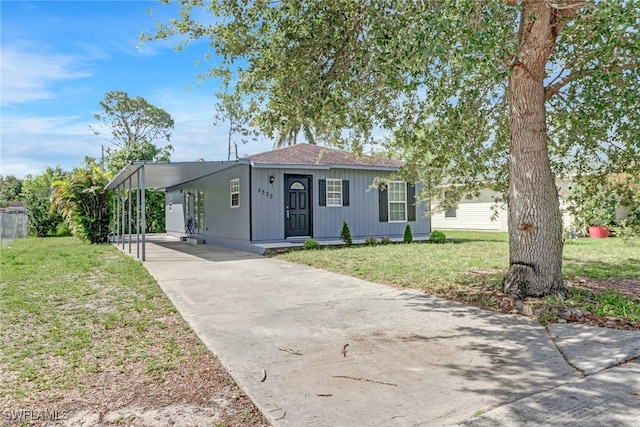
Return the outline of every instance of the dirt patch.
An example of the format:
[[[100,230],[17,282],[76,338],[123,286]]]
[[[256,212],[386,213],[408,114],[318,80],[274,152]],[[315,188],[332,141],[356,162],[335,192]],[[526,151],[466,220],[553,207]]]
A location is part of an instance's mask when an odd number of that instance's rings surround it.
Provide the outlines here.
[[[567,281],[567,286],[598,293],[604,293],[608,291],[612,291],[630,298],[640,300],[640,279],[623,279],[614,281],[609,279],[604,280],[600,280],[589,278],[582,278],[571,281]]]
[[[166,339],[175,339],[180,348],[179,355],[171,365],[156,367],[150,361],[155,355],[150,351],[148,358],[121,363],[122,349],[114,348],[110,354],[87,355],[82,364],[94,362],[97,372],[86,372],[78,376],[76,384],[41,390],[34,384],[25,384],[25,380],[0,367],[0,380],[3,384],[28,390],[23,397],[7,396],[0,399],[0,425],[65,426],[222,426],[270,426],[266,420],[251,401],[237,385],[215,356],[211,354],[192,331],[185,331],[183,321],[168,322],[168,328],[163,331]],[[50,375],[55,376],[58,369],[52,362]],[[37,378],[26,381],[33,383],[38,382]]]

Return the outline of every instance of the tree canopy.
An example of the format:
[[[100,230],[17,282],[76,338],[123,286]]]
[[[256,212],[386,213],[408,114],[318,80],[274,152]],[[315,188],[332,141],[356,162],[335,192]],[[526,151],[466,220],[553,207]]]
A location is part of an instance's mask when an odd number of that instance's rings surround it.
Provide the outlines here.
[[[127,163],[131,161],[168,161],[173,147],[169,144],[159,148],[154,142],[158,140],[170,141],[171,131],[174,125],[174,121],[166,111],[149,103],[143,98],[139,96],[132,98],[124,91],[112,91],[106,93],[100,104],[104,111],[95,115],[95,119],[101,123],[98,127],[91,127],[96,136],[103,136],[114,147],[107,147],[106,154],[108,168],[112,173],[116,173]],[[106,128],[111,136],[104,136]]]
[[[0,175],[0,207],[8,206],[11,202],[18,201],[21,193],[23,181],[19,179],[13,175],[8,175],[6,176]]]
[[[232,85],[247,107],[252,123],[265,135],[279,139],[306,126],[313,129],[315,141],[356,148],[368,143],[380,142],[406,159],[405,176],[425,182],[424,200],[448,187],[459,197],[487,184],[504,192],[509,205],[510,267],[504,290],[513,296],[564,294],[561,271],[561,223],[554,177],[565,174],[640,173],[640,125],[637,95],[640,91],[640,0],[504,0],[411,1],[390,3],[384,0],[248,1],[179,2],[179,17],[158,23],[155,33],[143,35],[143,41],[178,37],[180,46],[197,39],[208,39],[214,54],[222,59],[221,64],[212,66],[207,75]],[[204,20],[202,9],[216,17]]]
[[[282,138],[305,126],[313,130],[315,141],[346,146],[374,141],[376,136],[387,135],[391,148],[399,149],[420,176],[429,173],[429,181],[434,183],[446,178],[452,185],[485,182],[506,182],[507,150],[509,134],[507,84],[518,54],[520,17],[527,1],[510,0],[501,2],[476,0],[397,2],[392,7],[384,0],[260,1],[180,2],[180,17],[158,24],[157,32],[143,36],[144,40],[180,35],[183,45],[200,38],[208,39],[215,54],[223,59],[220,65],[212,66],[207,75],[229,80],[248,105],[253,124],[269,137]],[[559,174],[593,171],[611,172],[639,168],[637,160],[640,151],[639,112],[636,99],[640,89],[638,59],[640,52],[640,5],[638,0],[617,1],[538,0],[557,15],[557,40],[546,64],[545,87],[550,158],[553,170]],[[219,18],[210,23],[198,21],[200,7]]]

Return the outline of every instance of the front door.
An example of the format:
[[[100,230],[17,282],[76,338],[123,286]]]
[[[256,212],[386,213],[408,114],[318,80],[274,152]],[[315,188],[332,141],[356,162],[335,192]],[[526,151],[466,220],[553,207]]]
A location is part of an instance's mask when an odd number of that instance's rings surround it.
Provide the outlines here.
[[[311,193],[310,188],[311,176],[301,176],[285,175],[285,237],[308,236],[312,235],[310,229],[311,225],[310,197]]]

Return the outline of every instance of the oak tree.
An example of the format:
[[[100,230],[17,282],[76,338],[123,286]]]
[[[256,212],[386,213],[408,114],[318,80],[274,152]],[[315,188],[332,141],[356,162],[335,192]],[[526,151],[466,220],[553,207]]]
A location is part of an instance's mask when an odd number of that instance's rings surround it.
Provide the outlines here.
[[[382,140],[388,149],[399,152],[408,163],[403,173],[426,184],[425,199],[447,186],[458,197],[476,192],[482,184],[504,189],[509,213],[510,266],[504,284],[505,293],[517,297],[566,294],[562,273],[562,226],[555,177],[566,174],[639,173],[640,125],[637,96],[640,91],[640,28],[640,0],[424,0],[397,2],[382,0],[259,0],[193,1],[175,2],[180,14],[167,22],[159,22],[155,32],[143,35],[143,41],[179,37],[179,46],[197,39],[207,39],[218,62],[209,70],[209,77],[232,76],[236,93],[243,98],[253,124],[266,135],[276,138],[304,123],[312,127],[317,142],[357,146]],[[205,19],[202,10],[214,16]]]

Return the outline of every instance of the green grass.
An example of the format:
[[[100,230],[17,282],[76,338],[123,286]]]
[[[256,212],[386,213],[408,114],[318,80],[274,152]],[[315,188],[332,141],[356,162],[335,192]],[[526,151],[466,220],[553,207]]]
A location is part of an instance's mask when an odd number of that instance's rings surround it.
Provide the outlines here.
[[[176,329],[186,335],[191,331],[182,327],[182,320],[156,283],[140,263],[121,253],[111,245],[90,245],[70,237],[41,239],[31,238],[17,240],[0,251],[0,371],[8,372],[10,380],[0,388],[0,401],[15,399],[47,390],[61,391],[74,387],[89,387],[92,382],[91,375],[126,364],[140,364],[141,375],[147,375],[152,379],[160,378],[162,373],[172,369],[176,361],[189,356],[182,353],[179,344],[172,338]],[[168,333],[167,323],[179,326]]]
[[[499,303],[499,292],[502,280],[507,271],[509,258],[508,237],[507,233],[446,231],[449,243],[443,244],[418,243],[355,247],[314,251],[297,251],[279,255],[282,259],[342,273],[368,280],[405,287],[422,289],[431,294],[451,297],[490,308],[496,308]],[[611,283],[623,280],[640,278],[640,241],[611,238],[607,239],[581,239],[567,241],[564,248],[563,265],[564,278],[569,282],[584,279],[606,280]],[[569,300],[573,303],[599,315],[613,315],[640,323],[640,300],[629,298],[612,291],[592,292],[571,289]]]

